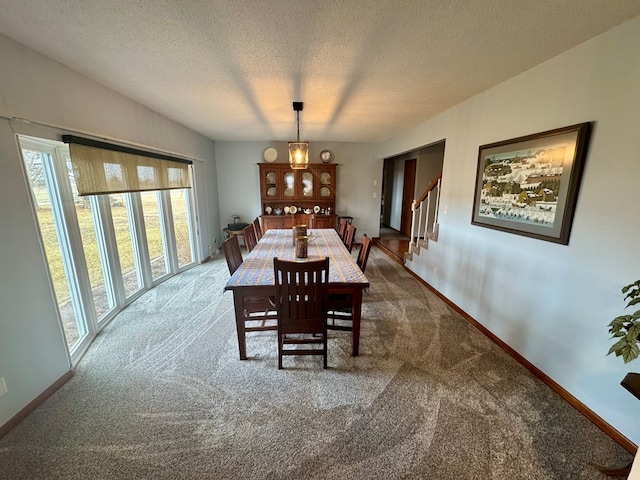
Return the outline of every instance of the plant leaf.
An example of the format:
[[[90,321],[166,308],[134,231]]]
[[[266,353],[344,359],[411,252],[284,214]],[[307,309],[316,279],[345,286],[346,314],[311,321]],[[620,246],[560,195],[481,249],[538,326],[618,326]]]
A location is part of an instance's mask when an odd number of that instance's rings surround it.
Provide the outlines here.
[[[634,324],[630,327],[627,329],[627,333],[626,336],[631,344],[631,342],[635,342],[637,343],[638,336],[640,335],[640,322]]]
[[[622,349],[622,353],[623,359],[625,364],[630,362],[634,360],[640,356],[640,349],[637,343],[633,343],[633,344],[626,347]]]
[[[623,315],[615,318],[609,324],[609,326],[614,327],[622,326],[624,323],[632,320],[632,316],[630,315]]]
[[[607,354],[608,355],[614,352],[616,356],[620,356],[622,354],[622,350],[626,347],[628,342],[625,336],[618,341],[613,345],[612,345]]]
[[[635,298],[629,302],[625,308],[627,308],[633,305],[640,303],[640,296],[636,298]]]

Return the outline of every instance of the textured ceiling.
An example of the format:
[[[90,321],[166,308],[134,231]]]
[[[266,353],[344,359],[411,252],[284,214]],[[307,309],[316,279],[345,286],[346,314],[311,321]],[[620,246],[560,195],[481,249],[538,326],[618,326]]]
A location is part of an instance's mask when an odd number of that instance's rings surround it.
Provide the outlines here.
[[[135,100],[215,140],[292,140],[296,131],[292,101],[304,101],[300,125],[301,140],[379,142],[432,117],[450,107],[631,18],[640,14],[640,0],[163,0],[0,0],[0,32]]]

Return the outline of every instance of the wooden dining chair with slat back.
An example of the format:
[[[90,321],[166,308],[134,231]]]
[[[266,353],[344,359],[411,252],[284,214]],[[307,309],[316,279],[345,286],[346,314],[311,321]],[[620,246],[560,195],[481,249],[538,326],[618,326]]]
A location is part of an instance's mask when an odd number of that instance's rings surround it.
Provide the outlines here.
[[[243,230],[243,234],[244,242],[248,252],[251,252],[257,243],[254,225],[249,223]]]
[[[277,329],[277,313],[274,307],[274,297],[245,296],[242,307],[242,311],[245,327],[245,332],[251,332]],[[227,239],[222,243],[222,247],[230,274],[233,275],[243,261],[242,255],[238,239],[235,235]]]
[[[353,224],[348,224],[347,227],[344,243],[349,253],[351,253],[355,239],[356,228]]]
[[[353,331],[352,323],[353,319],[352,306],[352,296],[348,294],[331,294],[329,297],[329,304],[327,317],[328,327],[329,330]],[[371,246],[372,245],[371,238],[364,234],[362,240],[358,256],[357,263],[363,274],[365,271]]]
[[[357,264],[363,273],[365,272],[371,246],[371,238],[364,234],[361,242],[359,251],[357,259]]]
[[[259,219],[260,218],[256,217],[253,223],[256,239],[258,241],[262,238],[263,234]]]
[[[327,369],[327,319],[328,297],[329,257],[322,260],[300,262],[280,260],[275,256],[274,261],[275,301],[278,317],[278,368],[282,369],[282,360],[284,355],[323,355],[323,368]],[[320,348],[284,348],[289,345],[310,347],[314,345]]]
[[[243,260],[237,235],[233,235],[222,242],[222,248],[228,267],[230,275],[233,275],[239,266],[242,264]]]
[[[345,241],[346,233],[348,222],[347,218],[343,217],[339,219],[338,232],[338,234],[340,238],[343,242]]]

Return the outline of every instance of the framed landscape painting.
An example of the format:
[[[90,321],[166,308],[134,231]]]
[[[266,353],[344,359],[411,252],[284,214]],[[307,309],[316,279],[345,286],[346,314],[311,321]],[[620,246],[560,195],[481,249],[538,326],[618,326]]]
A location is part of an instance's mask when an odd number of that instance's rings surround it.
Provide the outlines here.
[[[479,149],[472,224],[567,245],[591,128],[591,122],[580,124],[481,146]]]

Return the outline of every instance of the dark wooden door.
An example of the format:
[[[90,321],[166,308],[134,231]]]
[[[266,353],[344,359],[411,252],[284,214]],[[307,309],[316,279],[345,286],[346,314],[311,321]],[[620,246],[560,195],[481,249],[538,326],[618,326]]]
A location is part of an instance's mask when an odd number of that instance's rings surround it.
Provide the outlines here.
[[[409,237],[411,233],[411,220],[412,216],[411,207],[412,203],[415,198],[414,193],[416,174],[416,159],[412,159],[405,161],[404,170],[404,176],[402,202],[401,227],[401,232]]]

